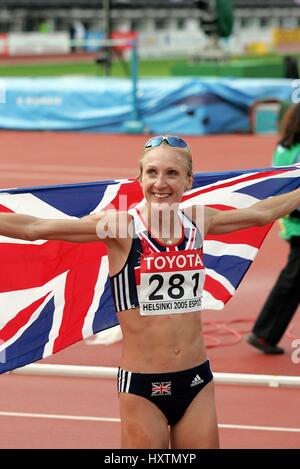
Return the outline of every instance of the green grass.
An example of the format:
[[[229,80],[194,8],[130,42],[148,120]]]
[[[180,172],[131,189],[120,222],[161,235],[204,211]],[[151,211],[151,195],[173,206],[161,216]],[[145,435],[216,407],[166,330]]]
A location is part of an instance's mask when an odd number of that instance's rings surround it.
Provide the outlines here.
[[[16,64],[0,64],[0,77],[45,77],[54,76],[77,75],[104,76],[103,66],[95,64],[92,60],[89,62],[58,63]],[[171,75],[171,68],[177,64],[187,64],[189,59],[158,59],[156,60],[141,60],[139,64],[139,75],[143,77],[162,77]],[[283,56],[274,54],[263,56],[247,56],[233,57],[231,62],[237,64],[243,61],[256,61],[261,62],[266,65],[269,63],[278,63],[282,62]],[[123,77],[127,76],[127,71],[121,63],[116,61],[112,64],[111,77]],[[300,55],[297,56],[299,69],[300,69]],[[127,70],[130,70],[130,63],[126,63]]]
[[[44,63],[25,65],[21,64],[15,65],[11,64],[7,65],[0,65],[0,77],[32,77],[78,75],[104,76],[103,67],[94,63],[92,62],[61,63],[45,64]],[[171,60],[165,59],[163,60],[156,60],[140,61],[139,68],[139,72],[140,76],[169,76],[171,67],[175,64],[180,63],[186,63],[186,60]],[[116,77],[123,77],[127,75],[126,71],[120,62],[114,62],[112,66],[111,76]],[[126,63],[128,69],[130,70],[130,63]]]

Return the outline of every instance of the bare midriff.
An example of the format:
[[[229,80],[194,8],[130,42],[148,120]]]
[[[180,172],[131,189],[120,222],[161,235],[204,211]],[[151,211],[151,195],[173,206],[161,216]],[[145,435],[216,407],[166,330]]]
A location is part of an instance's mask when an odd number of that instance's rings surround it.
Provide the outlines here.
[[[206,353],[202,333],[201,312],[191,313],[185,313],[151,316],[141,316],[138,308],[117,313],[123,334],[123,352],[120,366],[125,369],[134,372],[154,373],[179,371],[192,368],[202,363],[206,360]]]

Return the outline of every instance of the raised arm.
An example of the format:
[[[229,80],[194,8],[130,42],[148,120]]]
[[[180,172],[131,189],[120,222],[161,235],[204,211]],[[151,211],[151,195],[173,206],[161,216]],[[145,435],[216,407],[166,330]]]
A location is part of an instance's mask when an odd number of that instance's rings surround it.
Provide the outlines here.
[[[4,236],[32,241],[40,239],[51,240],[58,240],[76,242],[86,242],[99,241],[99,237],[96,230],[97,224],[101,220],[103,227],[105,224],[105,218],[108,212],[100,212],[100,213],[87,216],[80,219],[67,220],[51,219],[42,219],[27,215],[6,213],[0,213],[0,235]]]
[[[261,226],[266,225],[290,213],[300,205],[300,189],[297,189],[289,193],[269,198],[256,203],[248,208],[223,211],[216,210],[208,208],[205,209],[206,228],[206,232],[210,234],[222,234],[254,226]]]

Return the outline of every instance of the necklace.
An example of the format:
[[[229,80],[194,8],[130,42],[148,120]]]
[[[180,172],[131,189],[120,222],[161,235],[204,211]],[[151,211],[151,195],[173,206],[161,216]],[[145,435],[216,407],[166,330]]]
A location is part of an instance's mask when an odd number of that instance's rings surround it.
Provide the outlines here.
[[[163,238],[163,242],[168,245],[174,244],[172,243],[174,242],[170,239]]]

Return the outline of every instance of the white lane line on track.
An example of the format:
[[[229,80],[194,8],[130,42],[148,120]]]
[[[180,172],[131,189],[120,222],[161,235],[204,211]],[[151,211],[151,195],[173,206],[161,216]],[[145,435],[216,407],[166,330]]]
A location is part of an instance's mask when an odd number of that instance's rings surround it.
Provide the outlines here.
[[[55,414],[29,413],[17,412],[5,412],[0,411],[0,416],[7,417],[13,417],[34,418],[38,418],[68,420],[90,421],[105,422],[112,422],[119,423],[121,419],[117,418],[100,417],[86,416],[69,415]]]
[[[232,429],[244,430],[265,431],[286,432],[293,432],[298,433],[300,432],[300,428],[279,427],[265,426],[242,425],[228,424],[218,424],[219,428]]]
[[[39,418],[52,419],[68,420],[89,421],[102,422],[115,423],[119,423],[121,419],[117,418],[100,417],[88,416],[64,415],[60,414],[48,414],[34,413],[12,412],[8,412],[0,411],[0,416],[7,417]],[[300,428],[279,427],[265,426],[244,425],[234,424],[218,424],[219,428],[232,429],[243,430],[266,431],[287,432],[296,433],[300,433]]]

